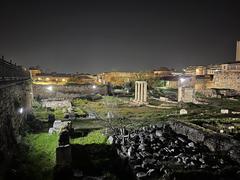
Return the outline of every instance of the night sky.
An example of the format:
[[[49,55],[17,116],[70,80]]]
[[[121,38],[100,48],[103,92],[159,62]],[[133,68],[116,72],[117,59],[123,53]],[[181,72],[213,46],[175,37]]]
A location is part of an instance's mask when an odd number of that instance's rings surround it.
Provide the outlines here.
[[[16,1],[6,0],[8,1],[1,0],[0,5],[0,55],[4,55],[7,59],[11,59],[18,64],[26,66],[33,66],[37,65],[49,71],[65,72],[94,73],[113,70],[128,71],[142,71],[149,70],[164,66],[180,69],[188,65],[201,65],[231,61],[235,60],[235,52],[236,40],[240,40],[240,0],[144,0],[128,1],[120,0],[76,0],[52,1],[48,0],[34,1],[28,1],[20,0]]]

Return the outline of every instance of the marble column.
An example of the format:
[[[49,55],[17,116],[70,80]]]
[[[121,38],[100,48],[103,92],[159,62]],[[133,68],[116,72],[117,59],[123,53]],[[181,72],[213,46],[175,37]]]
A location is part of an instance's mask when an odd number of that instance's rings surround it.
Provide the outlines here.
[[[144,86],[144,97],[143,101],[146,102],[147,102],[147,83],[145,81]]]
[[[138,97],[138,86],[136,82],[135,84],[135,101],[137,101]]]
[[[139,103],[146,103],[147,101],[147,82],[145,81],[136,81],[135,84],[135,101]]]

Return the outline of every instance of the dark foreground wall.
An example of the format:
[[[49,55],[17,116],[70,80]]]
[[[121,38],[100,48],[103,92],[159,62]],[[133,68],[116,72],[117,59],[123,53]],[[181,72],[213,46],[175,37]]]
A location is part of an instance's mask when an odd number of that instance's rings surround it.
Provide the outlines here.
[[[107,87],[105,86],[96,86],[96,88],[93,88],[93,85],[38,85],[34,84],[33,87],[33,93],[35,98],[47,99],[48,98],[57,98],[68,99],[80,97],[84,95],[95,94],[99,94],[103,95],[107,94]]]
[[[21,81],[10,83],[0,85],[0,174],[2,170],[3,171],[6,166],[6,164],[11,158],[12,154],[13,154],[17,144],[21,141],[21,131],[23,123],[27,113],[31,110],[31,95],[32,97],[31,88],[31,80],[26,81]]]

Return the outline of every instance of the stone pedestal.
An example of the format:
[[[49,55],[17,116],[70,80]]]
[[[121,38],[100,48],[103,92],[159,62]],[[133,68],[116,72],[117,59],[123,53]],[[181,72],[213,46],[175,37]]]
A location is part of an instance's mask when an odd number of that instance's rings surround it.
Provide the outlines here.
[[[145,81],[136,81],[135,84],[135,97],[134,102],[138,103],[139,104],[147,104],[147,82]]]
[[[194,88],[188,87],[179,87],[178,90],[178,102],[186,102],[184,103],[194,102],[195,97],[195,93]]]
[[[71,147],[69,144],[68,145],[62,146],[57,147],[56,150],[56,165],[58,165],[62,167],[70,166],[72,162]]]

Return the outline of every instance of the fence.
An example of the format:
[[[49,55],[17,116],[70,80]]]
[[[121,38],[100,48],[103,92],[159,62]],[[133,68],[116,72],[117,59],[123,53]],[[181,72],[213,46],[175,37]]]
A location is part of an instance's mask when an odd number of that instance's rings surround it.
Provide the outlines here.
[[[11,62],[6,61],[3,56],[1,57],[0,58],[0,81],[17,80],[29,79],[30,78],[30,74],[29,71],[21,66],[14,64],[10,61]]]

